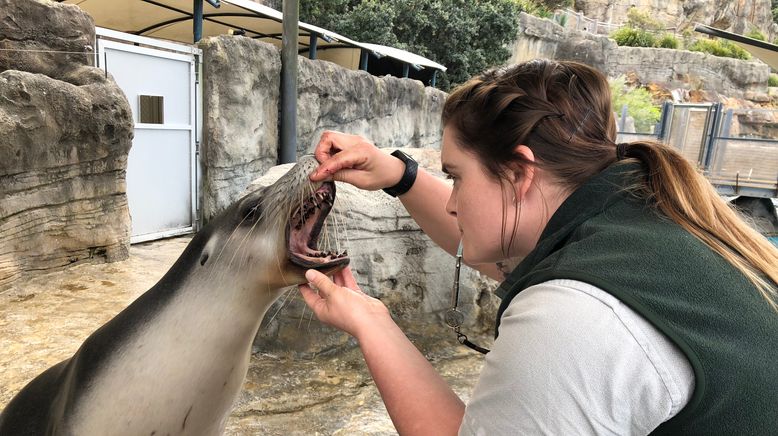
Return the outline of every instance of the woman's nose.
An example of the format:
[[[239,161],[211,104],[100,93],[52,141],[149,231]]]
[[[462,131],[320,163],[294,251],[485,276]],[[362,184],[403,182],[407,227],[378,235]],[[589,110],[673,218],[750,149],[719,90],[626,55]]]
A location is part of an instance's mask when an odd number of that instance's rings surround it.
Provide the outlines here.
[[[452,192],[446,204],[445,208],[447,213],[452,216],[455,217],[457,216],[456,205],[457,207],[456,201],[456,197],[454,193],[455,192]]]

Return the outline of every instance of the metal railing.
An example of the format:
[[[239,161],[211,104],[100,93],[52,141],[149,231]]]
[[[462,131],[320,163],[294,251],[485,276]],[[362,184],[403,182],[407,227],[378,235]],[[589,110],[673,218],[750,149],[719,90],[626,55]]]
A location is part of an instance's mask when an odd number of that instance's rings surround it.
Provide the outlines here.
[[[578,12],[566,9],[554,11],[553,20],[557,23],[565,22],[565,27],[571,28],[596,34],[607,35],[613,31],[623,26],[623,24],[617,24],[601,21],[586,17],[582,12]]]
[[[738,109],[726,108],[721,104],[673,104],[668,102],[664,105],[659,123],[649,132],[624,131],[628,112],[623,111],[617,119],[619,128],[618,142],[626,142],[644,140],[656,140],[672,146],[697,166],[723,195],[743,195],[765,198],[778,198],[778,110],[758,109]]]

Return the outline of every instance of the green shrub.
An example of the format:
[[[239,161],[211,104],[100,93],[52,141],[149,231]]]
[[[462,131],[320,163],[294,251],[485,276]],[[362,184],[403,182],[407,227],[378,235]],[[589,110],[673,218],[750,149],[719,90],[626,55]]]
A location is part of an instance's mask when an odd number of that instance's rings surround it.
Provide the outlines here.
[[[645,30],[628,27],[623,27],[611,33],[610,37],[615,40],[619,46],[644,47],[654,47],[656,43],[656,39],[653,34]]]
[[[673,35],[668,33],[663,35],[657,42],[657,47],[663,48],[676,49],[679,47],[679,40]]]
[[[568,20],[568,16],[566,15],[560,15],[557,19],[557,24],[558,24],[563,27],[567,27],[566,26]]]
[[[552,18],[554,14],[552,9],[547,6],[543,1],[535,0],[514,0],[514,2],[520,6],[526,13],[542,18]]]
[[[768,86],[773,87],[778,87],[778,74],[772,73],[771,73],[768,78]]]
[[[620,115],[623,106],[627,105],[627,114],[634,118],[636,130],[639,133],[650,133],[660,117],[661,112],[659,106],[654,105],[650,94],[646,89],[638,87],[633,88],[626,85],[626,80],[624,75],[609,81],[610,86],[612,105],[613,110]]]
[[[738,59],[747,60],[751,58],[750,54],[745,50],[731,42],[725,40],[713,39],[696,39],[688,48],[688,50],[702,52],[711,54],[715,56],[735,58]]]
[[[758,29],[754,28],[749,32],[744,36],[746,36],[750,38],[762,41],[766,41],[766,36]]]

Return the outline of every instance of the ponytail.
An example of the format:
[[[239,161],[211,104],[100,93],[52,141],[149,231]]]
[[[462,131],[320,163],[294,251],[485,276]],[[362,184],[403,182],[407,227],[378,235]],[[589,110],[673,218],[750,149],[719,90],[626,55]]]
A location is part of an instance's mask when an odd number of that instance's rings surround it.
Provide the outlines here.
[[[708,180],[693,167],[691,163],[678,152],[666,145],[655,142],[642,141],[621,145],[624,157],[637,159],[647,168],[648,178],[645,186],[635,187],[653,199],[657,206],[664,214],[700,240],[744,274],[757,288],[770,305],[777,311],[776,288],[778,281],[778,249],[745,222],[737,211],[720,197]]]

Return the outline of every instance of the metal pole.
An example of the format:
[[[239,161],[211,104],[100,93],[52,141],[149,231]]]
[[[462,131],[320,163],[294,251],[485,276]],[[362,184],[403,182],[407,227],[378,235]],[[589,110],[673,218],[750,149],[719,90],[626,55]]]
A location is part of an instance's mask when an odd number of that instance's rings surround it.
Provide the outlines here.
[[[656,130],[657,140],[663,143],[668,131],[668,127],[671,119],[672,103],[669,101],[665,101],[662,107],[660,119]]]
[[[297,153],[296,133],[297,97],[297,79],[298,65],[297,61],[298,51],[298,31],[299,9],[298,0],[283,0],[283,10],[281,87],[281,141],[278,160],[280,164],[295,162]]]
[[[318,59],[317,58],[318,33],[314,32],[310,32],[309,45],[309,59],[314,60]]]
[[[193,42],[196,43],[202,38],[203,18],[203,0],[193,0]]]
[[[728,143],[727,140],[730,136],[730,129],[732,125],[733,117],[733,109],[728,109],[721,127],[721,132],[716,142],[715,148],[711,153],[711,158],[713,161],[713,168],[710,175],[713,176],[719,176],[726,152]]]
[[[404,63],[403,66],[403,76],[404,78],[408,78],[409,76],[409,65],[408,63]]]

